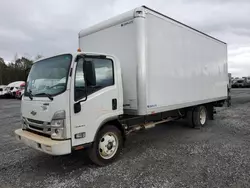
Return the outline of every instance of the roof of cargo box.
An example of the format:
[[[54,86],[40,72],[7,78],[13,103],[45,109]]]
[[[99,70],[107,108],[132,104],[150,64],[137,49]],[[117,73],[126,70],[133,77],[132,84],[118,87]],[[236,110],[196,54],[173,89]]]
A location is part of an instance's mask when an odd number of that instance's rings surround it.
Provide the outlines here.
[[[79,38],[86,36],[95,32],[97,32],[105,28],[111,27],[122,22],[124,22],[134,18],[134,11],[138,9],[139,8],[136,8],[134,9],[109,19],[98,24],[92,26],[88,28],[84,29],[79,32]],[[186,27],[194,31],[206,36],[224,44],[228,44],[227,43],[220,40],[205,33],[194,28],[176,20],[163,14],[148,7],[143,5],[141,7],[146,9],[150,11],[160,15],[168,19]]]
[[[158,14],[171,20],[182,25],[191,29],[206,36],[218,41],[224,44],[228,44],[227,43],[220,40],[207,34],[192,27],[185,24],[174,19],[163,14],[152,9],[148,7],[143,5],[142,7]]]

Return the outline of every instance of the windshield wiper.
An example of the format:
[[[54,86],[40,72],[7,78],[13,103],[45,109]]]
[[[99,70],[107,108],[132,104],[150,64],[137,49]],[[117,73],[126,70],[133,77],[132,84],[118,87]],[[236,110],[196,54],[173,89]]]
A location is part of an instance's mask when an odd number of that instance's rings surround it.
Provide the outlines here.
[[[38,96],[41,95],[39,96],[44,95],[47,97],[52,101],[53,101],[53,97],[49,94],[47,93],[42,92],[44,93],[39,93],[34,95],[34,96]]]
[[[27,90],[28,97],[31,99],[29,100],[33,100],[33,98],[32,91],[30,90],[28,92]]]

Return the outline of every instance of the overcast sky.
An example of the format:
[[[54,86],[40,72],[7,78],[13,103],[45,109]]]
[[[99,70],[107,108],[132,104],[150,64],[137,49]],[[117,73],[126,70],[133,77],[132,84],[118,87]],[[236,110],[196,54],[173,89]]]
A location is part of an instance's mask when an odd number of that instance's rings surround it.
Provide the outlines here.
[[[233,76],[241,76],[250,75],[250,0],[143,0],[68,0],[45,0],[41,1],[27,0],[23,1],[17,0],[0,0],[0,56],[9,61],[13,60],[15,52],[20,56],[34,57],[37,53],[47,56],[63,52],[73,52],[77,50],[78,44],[78,32],[82,29],[107,19],[118,14],[129,10],[141,5],[145,5],[169,16],[228,43],[228,51],[229,71],[233,73]]]

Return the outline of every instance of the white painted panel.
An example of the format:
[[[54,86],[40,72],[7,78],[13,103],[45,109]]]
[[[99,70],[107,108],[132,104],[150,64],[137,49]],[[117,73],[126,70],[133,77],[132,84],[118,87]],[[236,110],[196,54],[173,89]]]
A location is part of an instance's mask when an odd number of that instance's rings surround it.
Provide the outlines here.
[[[70,138],[71,134],[70,130],[70,118],[69,99],[70,99],[68,90],[65,91],[65,92],[59,95],[55,96],[53,101],[52,101],[47,97],[33,97],[33,100],[30,100],[30,98],[26,96],[23,97],[21,103],[21,111],[22,117],[23,117],[35,120],[47,122],[51,122],[54,114],[59,111],[60,111],[64,110],[66,115],[66,120],[65,124],[66,136],[68,138]],[[31,111],[35,111],[37,113],[34,115],[32,115]],[[69,84],[70,80],[69,78],[68,82]]]
[[[143,14],[133,19],[131,18],[133,11],[118,16],[90,28],[80,32],[79,46],[82,50],[113,55],[120,59],[123,83],[123,92],[125,108],[125,113],[142,115],[153,112],[157,112],[175,109],[223,99],[227,97],[227,86],[228,82],[227,69],[227,46],[223,43],[183,25],[143,7],[139,10],[147,11],[146,16]],[[139,93],[142,89],[137,86],[145,86],[147,90]],[[140,67],[144,67],[145,69],[140,71]],[[146,75],[140,75],[139,72]],[[145,25],[143,20],[145,18]]]
[[[123,22],[111,27],[106,27],[103,25],[104,28],[100,28],[96,31],[93,30],[92,33],[89,33],[85,36],[83,35],[84,31],[81,34],[80,40],[79,44],[82,51],[85,52],[90,52],[103,53],[113,55],[117,57],[120,61],[122,74],[124,103],[126,105],[123,109],[129,109],[133,110],[133,111],[137,109],[137,101],[136,78],[137,71],[136,58],[137,57],[136,50],[136,29],[135,24],[133,20],[128,20],[130,21]]]
[[[155,111],[155,112],[183,107],[205,101],[211,101],[228,96],[227,95],[227,86],[228,82],[227,65],[227,49],[226,45],[211,38],[188,28],[173,21],[158,15],[154,15],[149,12],[146,17],[147,43],[147,97],[148,113]]]

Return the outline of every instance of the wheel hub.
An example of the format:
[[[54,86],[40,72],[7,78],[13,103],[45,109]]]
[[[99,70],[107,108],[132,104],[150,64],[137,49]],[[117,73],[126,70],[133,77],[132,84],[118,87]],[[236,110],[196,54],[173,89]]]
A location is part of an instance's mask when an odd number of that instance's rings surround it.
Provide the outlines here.
[[[116,153],[118,148],[118,137],[113,133],[107,133],[100,139],[99,146],[99,153],[101,157],[105,159],[109,159],[113,157]]]
[[[200,122],[203,126],[205,124],[206,120],[206,112],[203,108],[200,112]]]
[[[111,142],[109,142],[107,146],[108,150],[111,150],[113,147],[113,143]]]

